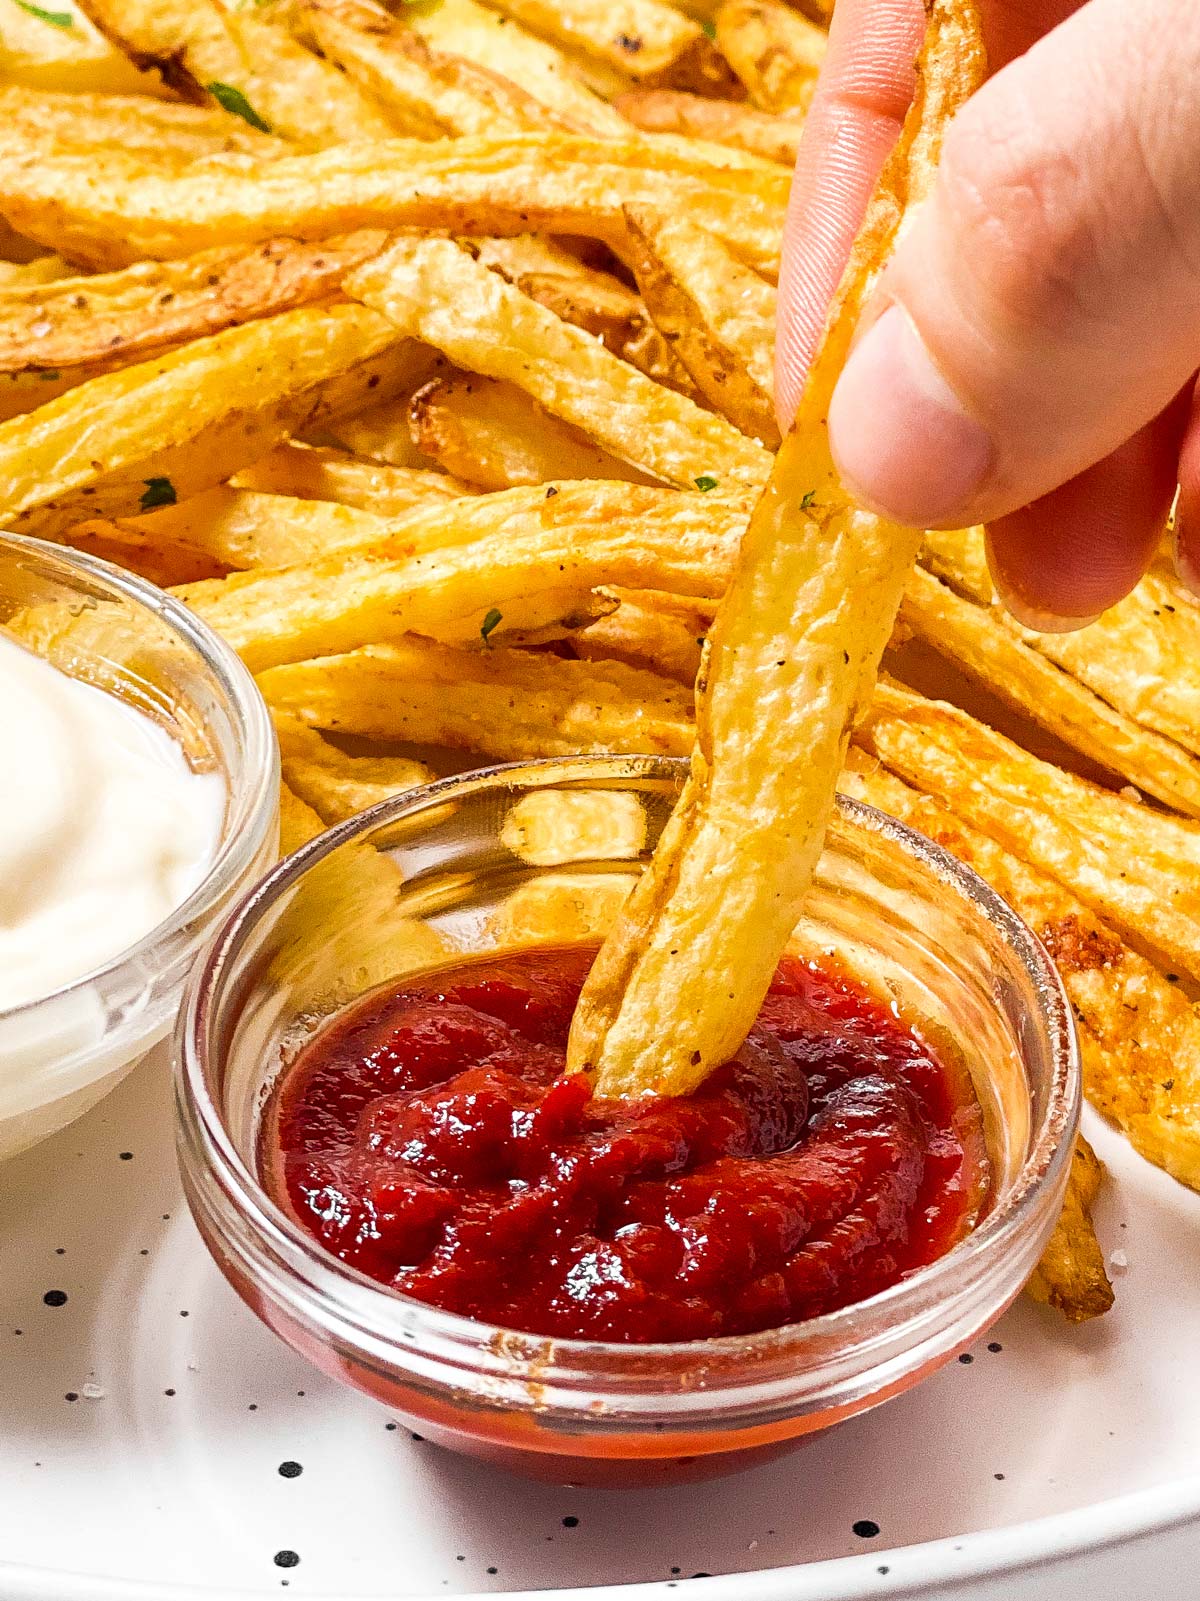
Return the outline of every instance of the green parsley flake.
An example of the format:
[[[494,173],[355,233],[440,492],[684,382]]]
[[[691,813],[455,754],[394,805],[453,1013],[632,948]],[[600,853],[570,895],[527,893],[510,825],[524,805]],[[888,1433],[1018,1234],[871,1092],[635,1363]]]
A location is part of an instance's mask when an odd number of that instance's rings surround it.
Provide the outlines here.
[[[227,112],[238,116],[260,132],[271,133],[270,125],[257,114],[241,91],[235,87],[214,80],[206,85],[207,90]]]
[[[29,0],[16,0],[16,4],[28,14],[45,23],[64,30],[72,28],[75,20],[72,13],[68,12],[47,10],[33,3]]]
[[[177,504],[177,493],[171,480],[166,477],[153,477],[144,481],[147,487],[140,498],[139,504],[142,511],[148,511],[158,507]]]
[[[815,490],[811,489],[803,495],[800,505],[802,510],[808,510],[814,505]]]
[[[714,21],[709,18],[701,22],[701,26],[704,33],[710,40],[715,40],[716,36],[716,26]]]
[[[481,637],[485,645],[490,645],[489,637],[502,620],[502,614],[497,608],[493,607],[486,614],[481,625],[480,631]]]
[[[693,480],[696,486],[701,492],[708,492],[714,489],[718,486],[718,479],[713,476],[705,474],[697,477]]]
[[[43,381],[55,381],[61,378],[61,373],[59,369],[44,369],[36,375]]]

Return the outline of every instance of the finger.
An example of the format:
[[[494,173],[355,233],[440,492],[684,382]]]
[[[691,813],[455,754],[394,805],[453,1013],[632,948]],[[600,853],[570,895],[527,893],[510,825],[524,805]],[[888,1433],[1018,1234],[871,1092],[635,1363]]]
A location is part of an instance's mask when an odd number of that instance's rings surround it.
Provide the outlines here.
[[[1196,595],[1200,598],[1200,384],[1193,388],[1190,411],[1179,459],[1179,500],[1176,516],[1175,549],[1176,564],[1180,577]]]
[[[1195,366],[1200,341],[1200,101],[1192,89],[1200,70],[1200,8],[1191,0],[1093,0],[983,87],[951,127],[933,195],[902,238],[881,287],[891,303],[856,346],[839,383],[830,412],[831,443],[844,478],[866,504],[916,526],[953,526],[1005,517],[1067,482],[1110,454],[1167,406]]]
[[[988,529],[988,562],[1001,597],[1020,621],[1041,631],[1056,631],[1083,626],[1126,595],[1140,579],[1158,547],[1175,492],[1181,443],[1191,404],[1192,388],[1190,384],[1164,412],[1111,455],[1036,502],[994,522]]]
[[[984,38],[990,70],[995,72],[1026,51],[1038,40],[1080,8],[1085,0],[985,0],[981,7]]]
[[[843,271],[879,171],[898,134],[914,90],[914,62],[923,24],[921,0],[840,0],[831,25],[829,50],[806,122],[792,186],[784,238],[776,338],[776,406],[781,428],[786,431],[794,417],[809,365],[823,331],[829,304]]]

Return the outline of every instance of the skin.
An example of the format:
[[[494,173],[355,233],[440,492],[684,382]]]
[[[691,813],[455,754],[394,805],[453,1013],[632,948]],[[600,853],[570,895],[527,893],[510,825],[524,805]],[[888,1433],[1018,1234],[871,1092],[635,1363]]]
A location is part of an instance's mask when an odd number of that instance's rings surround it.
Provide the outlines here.
[[[951,528],[986,521],[993,574],[1010,609],[1032,626],[1069,629],[1091,619],[1134,587],[1157,545],[1178,483],[1177,560],[1182,578],[1200,595],[1200,100],[1200,3],[1178,0],[981,0],[992,75],[949,134],[934,194],[912,221],[890,262],[830,406],[831,441],[842,476],[865,504],[911,526]],[[826,311],[874,182],[910,101],[922,16],[921,0],[838,0],[827,61],[798,156],[781,281],[776,390],[781,425],[793,416]]]

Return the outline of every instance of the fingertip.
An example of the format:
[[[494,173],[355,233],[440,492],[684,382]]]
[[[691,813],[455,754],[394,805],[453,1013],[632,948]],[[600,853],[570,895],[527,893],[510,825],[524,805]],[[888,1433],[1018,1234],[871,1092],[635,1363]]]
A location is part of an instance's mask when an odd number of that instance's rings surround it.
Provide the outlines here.
[[[1193,391],[1190,416],[1185,432],[1179,460],[1179,496],[1176,508],[1174,539],[1174,561],[1180,579],[1193,594],[1200,598],[1200,388]]]

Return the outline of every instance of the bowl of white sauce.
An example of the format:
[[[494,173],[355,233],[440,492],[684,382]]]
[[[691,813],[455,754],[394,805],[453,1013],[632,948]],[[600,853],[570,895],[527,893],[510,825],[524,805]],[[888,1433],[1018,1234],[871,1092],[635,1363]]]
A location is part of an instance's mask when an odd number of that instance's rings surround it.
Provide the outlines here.
[[[185,607],[148,583],[92,557],[24,537],[0,533],[0,1159],[25,1149],[87,1111],[171,1030],[190,963],[217,921],[276,854],[278,758],[270,720],[253,680],[234,653]]]

